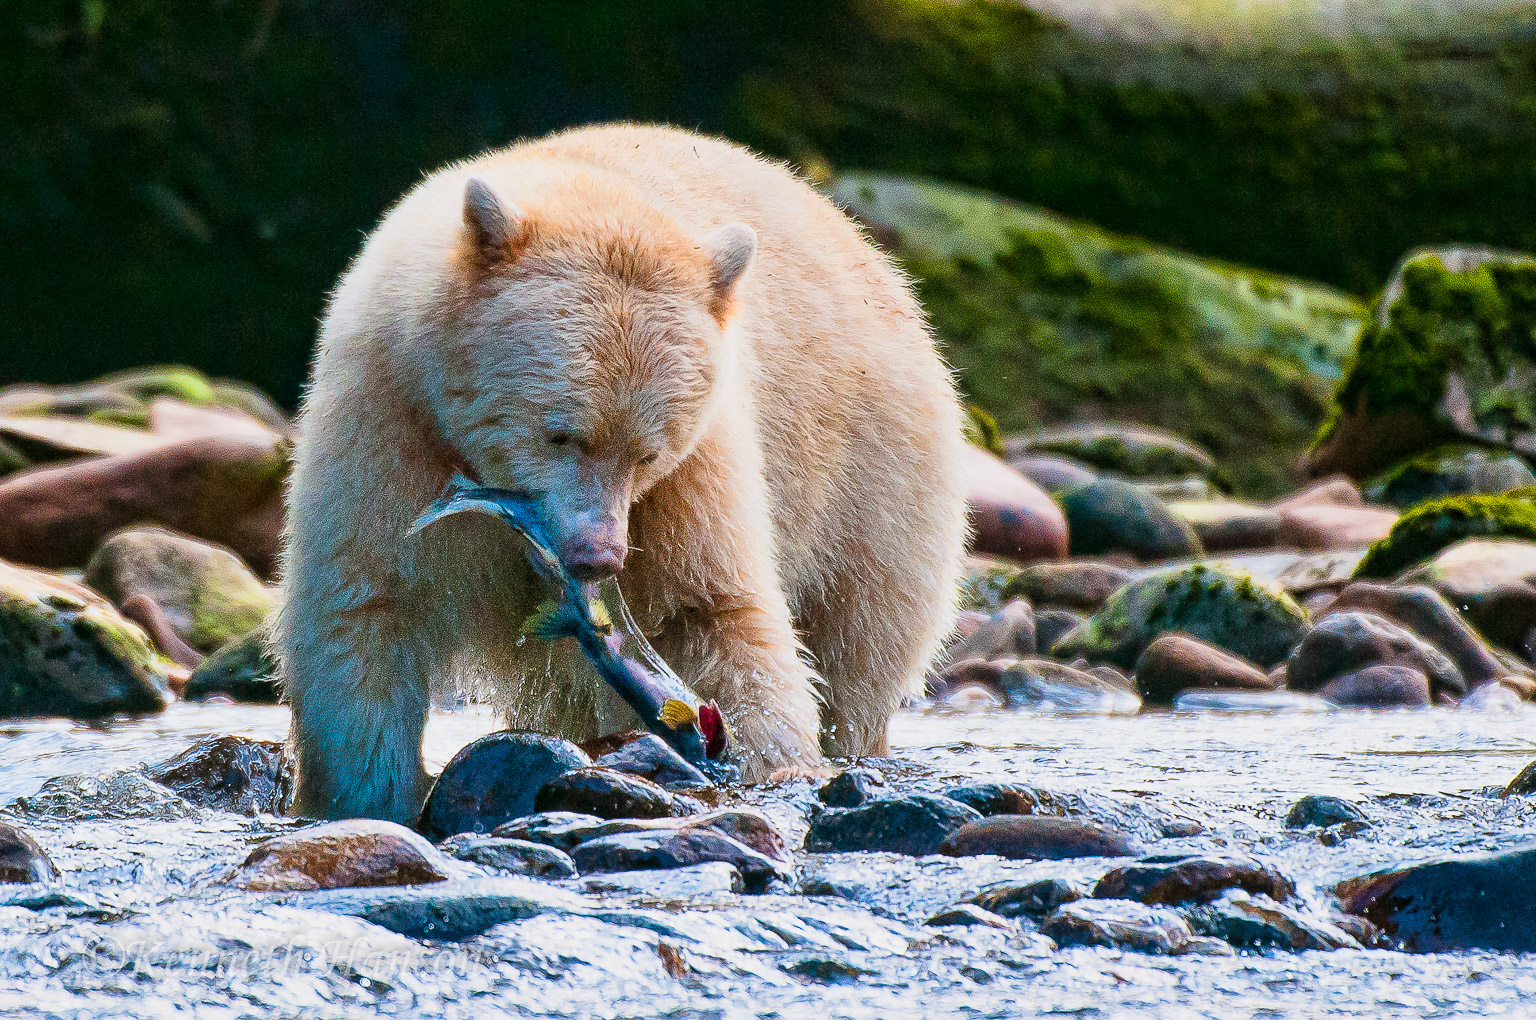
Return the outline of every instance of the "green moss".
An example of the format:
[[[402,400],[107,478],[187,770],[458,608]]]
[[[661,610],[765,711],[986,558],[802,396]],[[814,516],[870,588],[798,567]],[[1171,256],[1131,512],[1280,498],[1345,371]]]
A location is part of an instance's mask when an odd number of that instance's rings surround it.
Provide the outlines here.
[[[1363,578],[1390,578],[1431,557],[1446,547],[1467,538],[1508,538],[1536,540],[1536,489],[1523,489],[1500,495],[1460,496],[1434,500],[1419,505],[1402,516],[1386,537],[1373,545],[1357,568],[1355,576]]]
[[[213,386],[204,374],[188,366],[153,366],[128,370],[101,377],[97,382],[117,389],[145,402],[157,396],[168,396],[199,406],[210,406],[217,402]]]
[[[996,420],[992,415],[974,403],[965,405],[965,416],[963,427],[967,441],[1000,457],[1005,453],[1002,441],[1002,436]]]
[[[1447,444],[1410,458],[1367,482],[1363,490],[1367,501],[1403,508],[1413,507],[1428,500],[1461,495],[1484,495],[1504,493],[1536,483],[1536,476],[1525,461],[1516,454],[1458,444]]]
[[[1020,566],[985,557],[972,556],[967,558],[965,571],[962,577],[959,604],[961,610],[991,613],[997,610],[1006,598],[1005,593],[1008,586],[1023,570]]]

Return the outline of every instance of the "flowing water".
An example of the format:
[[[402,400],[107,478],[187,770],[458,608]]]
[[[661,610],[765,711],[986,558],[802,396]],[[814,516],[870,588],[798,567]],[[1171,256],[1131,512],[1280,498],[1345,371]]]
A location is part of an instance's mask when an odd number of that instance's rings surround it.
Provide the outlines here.
[[[160,717],[91,728],[52,721],[11,725],[0,734],[0,804],[46,847],[65,876],[45,897],[35,885],[0,891],[1,1016],[239,1016],[834,1017],[1431,1017],[1536,1015],[1536,957],[1475,952],[1416,956],[1378,950],[1165,958],[1094,948],[1055,949],[1031,932],[926,927],[925,918],[990,882],[1013,876],[1092,876],[1107,863],[897,857],[887,854],[799,856],[800,884],[757,897],[725,893],[677,902],[651,895],[585,892],[581,884],[515,880],[548,899],[549,909],[460,943],[416,942],[327,908],[326,894],[258,894],[233,891],[219,880],[257,842],[293,823],[196,809],[121,770],[171,757],[199,737],[229,733],[280,739],[288,721],[282,708],[178,705]],[[1278,864],[1320,913],[1335,880],[1396,862],[1536,843],[1536,810],[1523,798],[1499,799],[1497,790],[1536,753],[1536,709],[1502,714],[1432,711],[1295,713],[1157,713],[1118,718],[911,711],[896,719],[893,757],[879,763],[898,788],[936,790],[959,779],[1007,778],[1106,804],[1158,851],[1241,849]],[[1307,793],[1337,794],[1363,804],[1373,827],[1332,847],[1280,823],[1291,802]],[[485,712],[435,714],[428,731],[428,756],[436,766],[494,722]],[[798,843],[812,796],[808,782],[746,793]],[[85,776],[64,795],[14,802],[62,774]],[[1200,835],[1159,839],[1171,818]]]

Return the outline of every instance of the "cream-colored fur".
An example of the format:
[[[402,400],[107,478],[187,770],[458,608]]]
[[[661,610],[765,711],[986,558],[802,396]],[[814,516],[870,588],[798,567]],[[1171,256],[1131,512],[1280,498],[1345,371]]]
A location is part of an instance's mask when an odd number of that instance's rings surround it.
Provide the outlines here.
[[[408,539],[406,529],[460,465],[492,485],[539,493],[562,541],[626,533],[630,551],[619,580],[641,626],[686,682],[725,711],[748,779],[820,766],[821,755],[883,752],[889,716],[915,688],[952,619],[964,530],[959,413],[951,380],[902,277],[829,202],[782,168],[725,142],[665,128],[617,125],[576,130],[485,155],[431,175],[387,214],[332,296],[300,424],[283,572],[285,602],[278,628],[299,769],[298,812],[410,820],[427,790],[419,747],[433,682],[489,680],[505,705],[509,724],[587,738],[625,723],[570,643],[518,642],[519,623],[539,598],[515,537],[490,520],[461,515]]]

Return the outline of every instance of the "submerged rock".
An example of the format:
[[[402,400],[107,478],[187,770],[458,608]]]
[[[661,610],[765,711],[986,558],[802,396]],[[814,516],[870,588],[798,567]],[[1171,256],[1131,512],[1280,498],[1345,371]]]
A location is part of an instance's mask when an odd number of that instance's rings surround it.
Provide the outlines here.
[[[440,841],[461,832],[489,832],[510,819],[534,813],[536,796],[547,781],[569,770],[592,764],[590,758],[571,742],[539,733],[506,731],[489,734],[474,741],[454,755],[435,782],[416,826],[429,840]]]
[[[622,833],[583,842],[571,850],[571,857],[579,871],[584,874],[606,872],[680,868],[711,862],[722,862],[738,870],[748,890],[761,890],[772,878],[790,878],[790,871],[784,865],[717,831],[705,828],[693,827]]]
[[[170,695],[165,666],[138,627],[126,620],[104,599],[84,587],[46,573],[0,562],[0,717],[62,716],[87,720],[120,713],[149,713],[163,711]]]
[[[1128,901],[1099,901],[1082,900],[1065,904],[1040,922],[1039,931],[1063,946],[1096,946],[1159,955],[1176,955],[1184,952],[1194,938],[1194,933],[1187,921],[1176,912],[1165,907],[1151,907]]]
[[[292,794],[293,770],[281,742],[256,740],[241,736],[228,735],[201,740],[178,755],[144,770],[151,779],[173,790],[187,801],[201,806],[248,815],[261,813],[283,814]]]
[[[1013,662],[999,660],[1006,666],[997,677],[997,685],[1008,707],[1025,707],[1068,713],[1132,715],[1140,711],[1141,701],[1128,684],[1123,685],[1103,676],[1046,659],[1032,658]]]
[[[84,582],[122,608],[133,599],[147,599],[160,608],[179,639],[203,656],[262,625],[275,603],[274,596],[231,550],[222,547],[152,526],[124,530],[109,537],[95,552],[85,568]]]
[[[1073,882],[1059,877],[1020,882],[1005,882],[990,886],[973,896],[970,901],[993,913],[1006,918],[1025,916],[1037,919],[1044,917],[1063,905],[1084,898],[1085,892]]]
[[[443,882],[456,873],[448,858],[418,834],[395,823],[362,818],[321,824],[272,838],[253,850],[230,880],[232,884],[253,891],[310,890]]]
[[[830,779],[817,792],[818,799],[828,807],[841,808],[859,807],[875,799],[884,792],[885,776],[877,770],[866,767],[847,768]]]
[[[563,771],[549,779],[535,794],[533,808],[537,811],[568,811],[596,815],[603,818],[636,818],[649,819],[695,815],[705,811],[704,805],[691,797],[676,795],[645,779],[604,768],[586,766]]]
[[[1071,555],[1090,556],[1116,552],[1126,553],[1147,561],[1182,558],[1199,555],[1202,550],[1194,531],[1159,499],[1137,486],[1119,479],[1101,478],[1090,484],[1062,495],[1060,501],[1067,520]]]
[[[1384,664],[1409,666],[1429,678],[1432,692],[1449,694],[1458,698],[1466,693],[1467,685],[1461,673],[1447,656],[1408,630],[1375,613],[1348,610],[1327,615],[1303,638],[1286,664],[1287,687],[1296,691],[1317,692],[1334,679],[1369,666]]]
[[[1093,662],[1103,662],[1131,669],[1144,650],[1162,633],[1181,632],[1268,669],[1285,659],[1309,628],[1305,612],[1287,594],[1255,581],[1250,575],[1213,566],[1197,565],[1159,570],[1119,590],[1083,627],[1062,639],[1054,651],[1059,656],[1082,656]]]
[[[949,835],[940,846],[938,851],[951,857],[993,855],[1011,859],[1059,860],[1085,857],[1113,857],[1130,856],[1140,851],[1127,834],[1111,827],[1079,819],[1034,815],[994,815],[964,825]]]
[[[506,873],[553,879],[572,878],[576,873],[576,867],[568,854],[550,845],[523,840],[466,833],[460,833],[442,842],[438,847],[452,857]]]
[[[1263,894],[1252,894],[1239,890],[1229,890],[1213,902],[1186,910],[1186,916],[1195,932],[1219,938],[1235,947],[1247,949],[1277,949],[1295,951],[1361,948],[1354,937],[1330,921],[1312,916]]]
[[[494,835],[538,842],[569,851],[585,842],[617,834],[679,830],[687,828],[708,828],[727,836],[773,859],[789,863],[792,859],[782,835],[765,816],[753,810],[742,808],[726,808],[691,816],[649,819],[633,818],[611,820],[568,812],[547,812],[512,821],[497,828]]]
[[[59,872],[45,851],[28,833],[11,824],[0,822],[0,883],[32,883],[49,881],[59,878]]]
[[[277,704],[281,699],[280,666],[267,648],[264,629],[257,629],[231,641],[202,661],[192,672],[182,692],[183,700],[194,702],[221,696],[240,703]]]
[[[1369,819],[1357,805],[1338,797],[1326,795],[1307,795],[1298,800],[1289,810],[1284,821],[1286,828],[1324,827],[1342,824],[1369,825]]]
[[[1522,769],[1506,786],[1501,793],[1502,798],[1517,795],[1524,796],[1536,793],[1536,759]]]
[[[1295,892],[1295,883],[1275,869],[1246,856],[1158,855],[1110,871],[1095,885],[1092,895],[1098,899],[1129,899],[1148,904],[1172,904],[1209,901],[1229,889],[1241,889],[1251,893],[1262,893],[1278,900],[1288,900]]]
[[[1068,527],[1061,510],[1041,488],[991,453],[966,443],[962,458],[967,488],[967,501],[972,551],[1025,563],[1065,558],[1068,546]]]
[[[1154,704],[1170,704],[1186,689],[1201,689],[1271,691],[1277,686],[1268,676],[1250,663],[1208,644],[1181,634],[1164,634],[1151,643],[1135,665],[1136,684],[1144,701]]]
[[[968,823],[980,820],[981,816],[977,811],[949,797],[919,793],[877,800],[860,807],[826,810],[812,818],[805,838],[804,849],[812,853],[882,851],[918,856],[936,853],[949,836]]]
[[[1495,853],[1464,856],[1380,871],[1340,883],[1334,890],[1344,912],[1361,915],[1379,927],[1393,944],[1409,952],[1442,952],[1471,949],[1524,953],[1536,951],[1536,900],[1529,894],[1536,880],[1536,849],[1518,849]]]

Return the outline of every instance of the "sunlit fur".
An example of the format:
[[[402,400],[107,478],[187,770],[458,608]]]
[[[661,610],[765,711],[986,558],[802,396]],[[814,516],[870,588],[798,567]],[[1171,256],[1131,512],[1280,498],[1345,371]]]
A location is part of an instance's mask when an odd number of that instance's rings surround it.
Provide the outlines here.
[[[517,641],[518,625],[539,597],[512,534],[491,521],[466,514],[407,539],[407,526],[461,465],[488,484],[540,494],[560,541],[608,523],[626,533],[630,552],[619,581],[641,625],[687,683],[726,712],[749,779],[820,766],[821,755],[882,752],[890,715],[915,687],[951,620],[965,527],[954,387],[903,279],[832,205],[785,170],[722,142],[668,129],[612,125],[575,131],[489,154],[430,176],[389,213],[337,287],[325,319],[296,449],[277,646],[283,659],[299,769],[299,812],[409,820],[426,792],[420,746],[430,687],[488,681],[513,725],[586,738],[634,723],[569,646]],[[508,236],[485,239],[465,220],[469,179],[482,180],[507,214]],[[734,285],[720,286],[751,248],[722,253],[709,240],[733,222],[756,231],[757,250]]]

